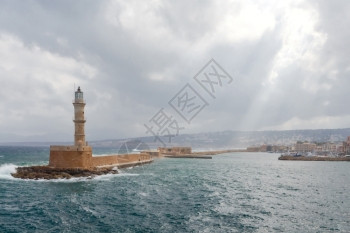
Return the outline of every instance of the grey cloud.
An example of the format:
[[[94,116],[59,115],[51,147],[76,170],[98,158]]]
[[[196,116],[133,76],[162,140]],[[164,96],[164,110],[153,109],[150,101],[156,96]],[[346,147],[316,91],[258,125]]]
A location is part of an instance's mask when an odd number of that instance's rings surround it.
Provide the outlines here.
[[[325,44],[316,53],[319,71],[310,71],[305,64],[296,61],[279,70],[279,77],[271,84],[268,78],[275,64],[277,54],[283,47],[283,30],[288,26],[283,19],[283,14],[270,9],[275,21],[274,27],[265,29],[261,34],[253,35],[247,34],[247,39],[235,39],[235,31],[259,30],[249,24],[234,26],[223,24],[225,17],[230,16],[234,21],[248,4],[254,6],[254,2],[238,2],[228,8],[228,2],[202,1],[164,1],[157,5],[144,6],[141,2],[133,1],[128,2],[92,1],[2,1],[0,11],[0,33],[7,33],[18,37],[29,49],[36,46],[58,57],[71,58],[79,64],[86,64],[96,69],[95,77],[84,77],[84,73],[79,69],[61,72],[71,74],[82,87],[88,102],[87,109],[87,132],[89,140],[111,138],[119,138],[144,135],[143,123],[147,121],[162,107],[168,107],[167,102],[184,85],[191,80],[196,73],[212,56],[231,74],[238,74],[234,83],[221,91],[215,101],[196,118],[192,125],[186,125],[186,132],[197,132],[228,129],[257,130],[282,125],[295,117],[306,120],[324,116],[345,116],[350,114],[346,104],[347,89],[350,83],[347,77],[350,73],[347,43],[349,20],[347,14],[350,5],[345,1],[335,3],[326,1],[321,2],[307,1],[320,16],[315,29],[328,36]],[[32,102],[37,101],[38,115],[28,115],[25,122],[19,123],[2,115],[8,124],[0,127],[3,132],[25,132],[37,129],[40,134],[29,137],[29,140],[71,140],[72,128],[71,116],[72,112],[70,90],[58,90],[44,80],[39,80],[31,85],[26,95]],[[20,101],[9,97],[7,92],[1,92],[3,110],[20,112],[21,105]],[[58,115],[40,116],[40,108],[60,109]],[[14,80],[10,81],[4,76],[1,80],[10,92],[15,92]],[[316,85],[328,84],[332,87],[313,91],[308,90],[308,85]],[[144,15],[130,16],[126,15],[128,9]],[[251,122],[246,122],[249,114],[257,114]],[[9,140],[24,140],[19,136],[14,136]],[[42,95],[36,95],[36,88]],[[4,135],[0,140],[7,140]],[[336,73],[330,76],[333,69]]]

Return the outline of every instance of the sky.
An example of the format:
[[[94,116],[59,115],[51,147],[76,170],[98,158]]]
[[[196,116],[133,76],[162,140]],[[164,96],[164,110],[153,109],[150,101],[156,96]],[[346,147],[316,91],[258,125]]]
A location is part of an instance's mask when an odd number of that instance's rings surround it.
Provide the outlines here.
[[[33,141],[73,141],[74,127],[72,120],[74,88],[81,87],[85,97],[86,135],[87,140],[115,139],[166,134],[165,129],[181,134],[231,130],[281,130],[335,128],[350,128],[349,92],[350,88],[350,51],[349,47],[350,29],[350,1],[346,0],[285,0],[247,0],[219,1],[215,0],[171,1],[106,1],[81,0],[69,1],[37,1],[1,0],[0,5],[0,142]],[[210,82],[203,82],[203,77],[209,77],[212,83],[208,88],[215,91],[214,97],[202,87]],[[156,119],[166,119],[162,128]],[[222,76],[213,76],[213,69],[217,70]],[[181,114],[181,110],[187,110],[188,117]],[[184,102],[184,97],[197,103]]]

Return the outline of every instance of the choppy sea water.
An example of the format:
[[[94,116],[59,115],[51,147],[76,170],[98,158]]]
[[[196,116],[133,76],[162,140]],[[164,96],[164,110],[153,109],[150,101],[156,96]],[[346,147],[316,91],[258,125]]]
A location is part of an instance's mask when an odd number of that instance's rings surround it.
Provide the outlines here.
[[[278,154],[256,153],[234,153],[216,156],[211,160],[189,159],[159,159],[148,165],[122,170],[120,174],[100,176],[91,180],[83,179],[44,181],[28,181],[15,179],[10,176],[16,166],[43,164],[47,163],[49,155],[49,148],[21,147],[0,147],[0,232],[350,232],[350,162],[277,161]],[[102,154],[107,151],[93,149]]]

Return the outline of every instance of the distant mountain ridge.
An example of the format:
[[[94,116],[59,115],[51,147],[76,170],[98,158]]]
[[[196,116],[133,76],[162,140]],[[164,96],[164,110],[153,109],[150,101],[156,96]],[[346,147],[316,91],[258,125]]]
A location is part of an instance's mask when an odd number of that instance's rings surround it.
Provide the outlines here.
[[[338,142],[346,141],[347,136],[350,136],[350,128],[346,128],[344,129],[327,129],[305,130],[296,130],[274,131],[231,131],[213,132],[193,134],[184,134],[173,138],[171,144],[174,146],[178,145],[191,146],[194,148],[244,148],[248,146],[265,144],[286,145],[290,145],[296,143],[297,141]],[[151,146],[154,140],[148,142]]]
[[[161,137],[160,139],[164,141],[167,146],[191,146],[194,148],[244,148],[248,146],[265,144],[286,145],[291,145],[298,141],[311,141],[324,142],[328,141],[333,142],[340,142],[346,140],[347,136],[350,136],[350,128],[346,128],[342,129],[337,129],[295,130],[273,131],[232,131],[230,130],[218,132],[212,132],[192,134],[183,134],[172,138],[171,143],[168,143],[168,137]],[[124,139],[115,139],[94,141],[90,141],[89,144],[94,147],[113,147],[118,148],[129,141],[139,141],[145,144],[150,148],[156,148],[163,145],[157,141],[152,136]],[[14,143],[0,143],[0,145],[25,146],[48,146],[54,144],[72,144],[68,142],[18,142]]]

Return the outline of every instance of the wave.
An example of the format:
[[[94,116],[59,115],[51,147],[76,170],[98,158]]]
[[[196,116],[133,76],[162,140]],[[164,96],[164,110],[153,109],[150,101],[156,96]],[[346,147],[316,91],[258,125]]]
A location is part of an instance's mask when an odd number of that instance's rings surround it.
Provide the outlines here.
[[[121,174],[108,174],[95,176],[91,178],[92,177],[80,177],[68,179],[63,179],[65,178],[59,179],[50,179],[52,180],[40,179],[36,180],[32,179],[16,179],[19,180],[31,182],[45,182],[64,183],[70,183],[85,182],[104,181],[108,181],[115,177],[134,176],[138,176],[138,174],[127,174],[123,173]]]
[[[0,154],[0,158],[3,158],[5,156],[1,155]]]
[[[8,164],[1,164],[0,167],[0,179],[15,179],[11,176],[11,172],[12,173],[16,172],[16,169],[18,166],[14,164],[8,163],[10,164],[6,163]]]

